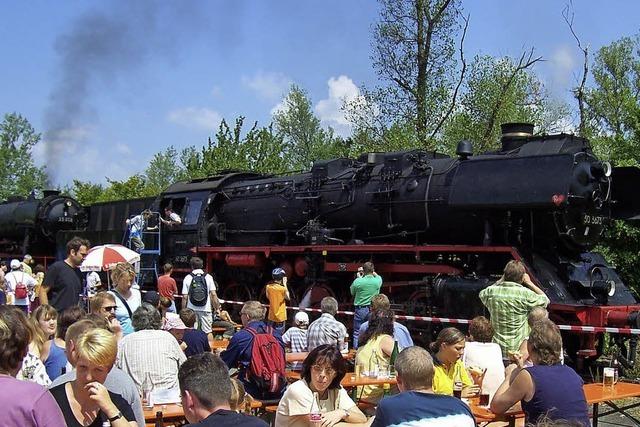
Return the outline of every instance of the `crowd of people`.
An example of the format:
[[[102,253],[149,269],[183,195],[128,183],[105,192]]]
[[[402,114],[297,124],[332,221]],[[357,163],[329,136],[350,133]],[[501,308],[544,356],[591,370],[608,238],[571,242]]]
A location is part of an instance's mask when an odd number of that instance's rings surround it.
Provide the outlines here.
[[[520,403],[527,423],[574,423],[565,425],[590,426],[582,380],[573,369],[563,364],[563,348],[559,329],[547,316],[548,297],[529,278],[522,263],[510,260],[501,279],[479,293],[489,315],[473,318],[466,334],[454,327],[444,327],[426,349],[415,345],[409,329],[396,319],[388,297],[380,292],[383,280],[371,262],[364,263],[350,286],[355,312],[352,325],[346,325],[337,318],[339,303],[329,295],[320,302],[320,315],[312,321],[306,311],[297,312],[287,329],[287,303],[290,299],[285,270],[276,267],[264,289],[269,305],[247,300],[240,310],[238,324],[221,307],[215,282],[198,256],[190,259],[191,271],[178,287],[170,264],[165,265],[155,291],[140,292],[135,283],[136,274],[131,264],[119,263],[109,272],[112,289],[100,289],[96,281],[86,310],[81,301],[83,282],[77,270],[89,249],[89,242],[75,237],[67,245],[67,257],[45,270],[36,265],[31,270],[32,257],[10,261],[10,273],[0,263],[2,294],[8,296],[0,308],[0,398],[5,403],[4,422],[22,426],[145,426],[142,404],[145,389],[178,390],[186,421],[199,426],[265,426],[265,421],[247,414],[247,401],[254,400],[276,407],[273,423],[278,427],[316,426],[329,427],[341,423],[381,426],[473,426],[477,424],[465,399],[488,394],[487,406],[498,415]],[[396,386],[363,385],[350,395],[340,384],[350,368],[364,375],[395,375]],[[223,351],[212,350],[213,328],[219,328],[228,343]],[[307,353],[305,359],[286,364],[286,352]],[[299,372],[300,379],[290,383],[285,370]],[[347,358],[350,343],[355,351],[353,363]]]

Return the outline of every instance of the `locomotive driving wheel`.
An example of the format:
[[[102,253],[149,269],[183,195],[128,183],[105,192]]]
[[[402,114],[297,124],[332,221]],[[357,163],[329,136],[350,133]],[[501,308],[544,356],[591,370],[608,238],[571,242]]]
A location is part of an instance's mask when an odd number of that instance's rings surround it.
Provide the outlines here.
[[[253,299],[251,291],[246,285],[234,283],[226,286],[222,294],[221,298],[227,301],[240,302],[244,303]],[[225,305],[225,308],[234,319],[239,317],[242,304],[230,303]]]

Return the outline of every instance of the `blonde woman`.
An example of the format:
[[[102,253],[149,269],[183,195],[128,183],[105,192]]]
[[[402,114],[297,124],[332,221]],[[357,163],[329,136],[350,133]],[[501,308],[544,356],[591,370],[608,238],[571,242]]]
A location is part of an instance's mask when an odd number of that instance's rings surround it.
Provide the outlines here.
[[[106,422],[113,427],[121,427],[138,426],[135,421],[127,421],[136,419],[130,405],[119,395],[108,391],[103,384],[114,363],[117,355],[117,341],[114,335],[108,331],[96,328],[86,332],[79,337],[74,350],[77,357],[76,368],[76,379],[52,388],[51,392],[61,409],[68,427],[93,426],[103,426]]]
[[[29,345],[29,351],[43,360],[46,360],[46,346],[48,341],[54,337],[57,329],[57,324],[58,314],[55,308],[46,304],[38,307],[35,311],[31,313],[29,320],[33,329],[34,334]]]
[[[111,271],[111,280],[115,287],[112,291],[109,291],[115,298],[117,308],[115,314],[117,319],[122,327],[122,331],[124,336],[134,332],[131,320],[133,313],[140,306],[142,301],[140,291],[132,288],[135,277],[135,273],[132,266],[127,263],[118,263],[115,268]]]

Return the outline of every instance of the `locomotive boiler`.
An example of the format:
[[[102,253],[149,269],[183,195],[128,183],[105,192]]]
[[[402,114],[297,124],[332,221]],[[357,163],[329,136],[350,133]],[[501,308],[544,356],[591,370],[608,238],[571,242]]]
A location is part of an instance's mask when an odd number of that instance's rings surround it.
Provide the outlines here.
[[[162,256],[186,271],[188,257],[195,252],[202,255],[222,286],[223,298],[242,300],[259,296],[271,268],[276,265],[286,269],[298,300],[311,304],[330,293],[346,304],[350,301],[348,287],[359,264],[371,260],[385,280],[384,289],[404,313],[468,319],[485,311],[476,294],[497,279],[508,259],[522,259],[533,279],[544,289],[551,301],[552,318],[559,323],[573,325],[640,327],[637,299],[602,256],[591,251],[612,219],[637,219],[639,206],[633,189],[640,183],[640,171],[636,168],[615,168],[596,157],[586,139],[567,134],[533,136],[532,124],[504,124],[500,150],[474,155],[470,141],[459,143],[456,158],[422,150],[382,153],[366,153],[355,159],[342,158],[315,162],[309,172],[280,176],[235,172],[174,184],[160,195],[152,207],[159,212],[168,205],[183,216],[182,227],[163,231]],[[579,334],[570,336],[566,344],[571,358],[584,361],[600,354],[602,344],[597,334]],[[631,338],[631,353],[622,355],[630,365],[635,357],[635,338]]]
[[[73,198],[61,195],[59,191],[45,191],[42,198],[36,198],[33,194],[27,198],[14,197],[0,204],[0,252],[3,256],[19,256],[29,253],[39,258],[54,256],[56,237],[59,232],[84,228],[86,224],[86,217],[84,208]]]

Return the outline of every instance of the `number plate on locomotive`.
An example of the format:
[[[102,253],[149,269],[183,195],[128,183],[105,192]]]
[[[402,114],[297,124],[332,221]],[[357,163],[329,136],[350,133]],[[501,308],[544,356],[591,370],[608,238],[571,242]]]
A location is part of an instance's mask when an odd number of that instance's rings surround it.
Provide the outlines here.
[[[605,222],[606,217],[602,216],[585,214],[583,217],[583,224],[588,225],[603,225]]]
[[[73,218],[71,217],[60,216],[57,221],[60,222],[67,223],[71,223],[73,222]]]

